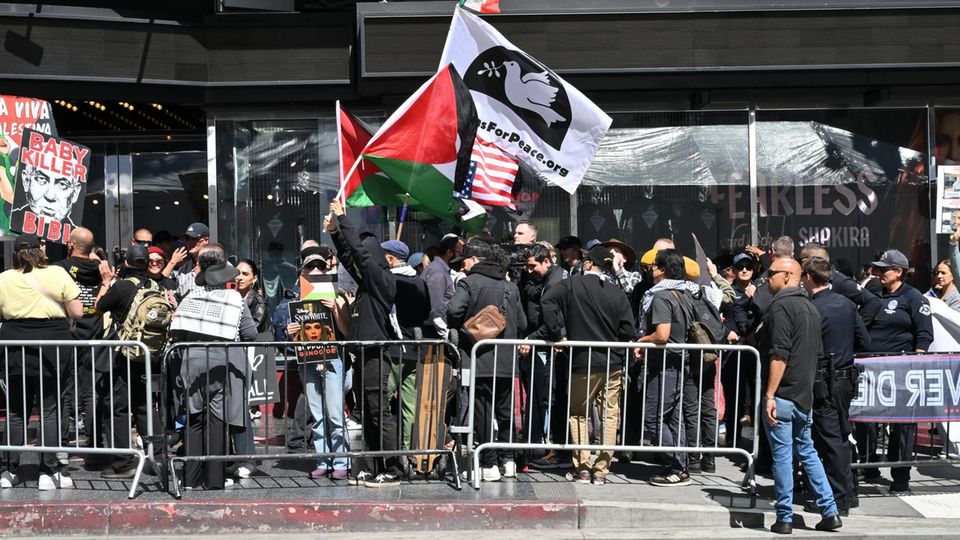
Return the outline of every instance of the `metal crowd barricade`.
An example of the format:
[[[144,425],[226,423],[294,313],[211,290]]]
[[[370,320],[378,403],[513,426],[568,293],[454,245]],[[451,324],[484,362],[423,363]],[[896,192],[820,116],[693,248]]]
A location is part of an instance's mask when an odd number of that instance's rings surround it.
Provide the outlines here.
[[[10,466],[14,454],[33,452],[44,454],[79,454],[109,456],[129,455],[137,461],[128,496],[134,499],[147,458],[153,459],[153,406],[151,369],[145,369],[134,365],[151,365],[150,352],[143,343],[137,341],[9,340],[0,342],[3,352],[0,377],[3,411],[0,462]],[[129,409],[140,391],[146,408],[145,426],[136,426],[144,447],[134,446],[132,435],[134,421]],[[131,361],[118,349],[122,347],[142,349],[144,362]],[[30,421],[35,404],[27,396],[36,396],[38,423]],[[119,418],[116,410],[118,401],[128,411]],[[31,427],[36,430],[36,444],[29,444]],[[81,418],[85,418],[83,432],[78,427]],[[36,366],[36,375],[29,369],[31,365]],[[56,398],[55,409],[50,400]],[[137,378],[133,385],[126,383]],[[72,435],[75,442],[69,444]],[[15,428],[12,423],[22,424]],[[49,425],[55,423],[55,430]]]
[[[165,352],[161,365],[161,377],[165,388],[162,392],[161,413],[165,436],[171,443],[177,432],[186,433],[191,429],[191,416],[209,426],[211,411],[206,405],[200,413],[189,414],[184,408],[184,401],[193,398],[209,404],[218,383],[206,384],[202,395],[189,391],[193,382],[184,379],[185,362],[203,362],[201,372],[211,374],[231,362],[228,351],[241,349],[245,358],[253,349],[262,348],[275,351],[277,373],[267,373],[266,378],[280,376],[283,382],[278,384],[282,402],[273,404],[273,408],[282,407],[280,417],[270,414],[268,403],[256,426],[252,421],[245,428],[258,434],[263,443],[253,445],[250,452],[230,451],[229,439],[222,453],[191,451],[186,442],[181,446],[183,451],[171,455],[169,443],[163,445],[164,479],[174,481],[167,487],[177,499],[183,495],[177,464],[226,462],[243,463],[269,460],[300,461],[317,461],[323,458],[375,459],[393,457],[447,456],[455,489],[461,489],[454,446],[427,449],[403,447],[404,423],[414,421],[404,410],[403,399],[410,396],[403,391],[405,377],[417,376],[428,354],[445,362],[446,383],[438,383],[448,388],[444,395],[431,394],[447,428],[447,440],[456,430],[445,413],[448,403],[458,386],[454,379],[459,358],[455,346],[441,340],[405,341],[369,341],[305,342],[283,341],[227,342],[185,342],[172,344]],[[274,444],[285,438],[291,426],[306,433],[309,446],[311,430],[320,423],[297,425],[289,420],[289,408],[294,406],[299,394],[296,381],[305,371],[331,360],[340,360],[343,374],[340,388],[328,389],[341,392],[341,406],[358,413],[360,424],[366,426],[370,398],[387,404],[387,410],[378,406],[377,426],[389,420],[390,411],[395,405],[397,449],[383,450],[385,430],[378,430],[379,441],[372,445],[363,432],[359,439],[359,448],[351,448],[351,435],[347,428],[348,411],[343,412],[343,435],[347,448],[341,451],[291,453]],[[223,385],[223,410],[228,410],[233,400],[242,399],[244,412],[248,412],[247,395],[251,385],[267,386],[265,379],[245,380],[244,392],[238,397],[230,384]],[[304,361],[297,360],[297,351],[306,348],[316,350],[325,347],[330,358]],[[329,449],[332,441],[328,423],[324,422],[324,435]],[[210,448],[211,432],[204,430],[204,449]],[[321,377],[323,395],[328,391],[326,379]],[[377,391],[376,397],[367,394],[368,384]],[[229,425],[224,425],[224,433],[213,435],[230,436]]]
[[[737,429],[728,429],[727,434],[733,433],[732,447],[719,446],[719,417],[715,414],[712,426],[713,444],[702,446],[704,408],[701,401],[706,384],[713,385],[714,379],[704,380],[704,369],[697,369],[695,389],[698,403],[695,428],[695,444],[664,445],[662,421],[657,440],[643,445],[647,412],[647,379],[660,371],[666,371],[669,353],[679,355],[685,365],[704,364],[704,354],[711,352],[718,353],[716,368],[727,362],[736,362],[736,378],[735,399],[739,402],[741,394],[740,382],[741,369],[749,362],[754,364],[756,374],[760,373],[760,355],[754,347],[739,345],[708,345],[670,344],[662,347],[651,344],[578,341],[551,342],[526,340],[492,339],[477,342],[471,350],[469,381],[469,408],[465,430],[468,434],[466,445],[472,456],[471,469],[474,489],[479,489],[481,477],[480,455],[484,450],[546,450],[669,453],[691,453],[721,455],[741,455],[746,461],[746,471],[742,486],[756,494],[754,470],[759,448],[757,435],[752,436],[751,451],[738,447]],[[510,416],[507,426],[498,425],[499,420],[492,418],[484,424],[490,425],[490,433],[483,433],[478,445],[475,418],[477,403],[477,351],[494,345],[511,347],[511,355],[503,359],[499,347],[493,347],[493,374],[501,362],[509,362],[511,377],[494,377],[490,399],[495,399],[497,379],[504,378],[512,386],[521,372],[518,368],[525,355],[519,353],[519,347],[531,347],[530,359],[538,349],[550,351],[546,368],[549,378],[546,416],[552,420],[555,412],[564,418],[564,433],[558,437],[552,429],[553,421],[547,423],[543,441],[530,440],[533,417],[526,418],[526,426],[516,426],[513,412],[518,398],[516,392],[510,391]],[[574,371],[570,356],[585,351],[589,360],[584,384],[589,386],[592,373],[603,373],[603,390],[599,397],[607,394],[611,381],[611,352],[617,350],[625,355],[624,367],[619,375],[621,384],[619,424],[621,428],[613,443],[577,444],[571,441],[570,398],[574,375],[583,375]],[[627,444],[626,427],[637,421],[629,416],[637,407],[629,408],[627,374],[636,349],[644,349],[645,357],[641,367],[640,444]],[[752,417],[758,418],[760,390],[759,374],[753,383]],[[652,413],[662,420],[667,389],[661,376],[659,410]],[[676,383],[683,393],[684,384],[691,382],[688,368],[679,371]],[[684,421],[684,399],[681,393],[677,414],[680,422]],[[598,367],[593,365],[593,353],[598,350],[605,359]],[[529,375],[528,388],[533,386],[534,372],[531,368]],[[728,428],[736,423],[736,418],[725,421]],[[677,430],[681,434],[688,430],[682,424]],[[583,411],[585,417],[591,417],[591,410]],[[562,410],[554,410],[559,403]],[[603,419],[605,410],[598,416]]]

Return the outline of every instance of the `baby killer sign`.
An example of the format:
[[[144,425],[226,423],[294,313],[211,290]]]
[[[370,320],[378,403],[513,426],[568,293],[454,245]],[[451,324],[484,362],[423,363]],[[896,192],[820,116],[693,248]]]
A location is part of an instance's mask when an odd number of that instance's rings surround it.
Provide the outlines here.
[[[90,160],[89,148],[27,128],[23,134],[22,143],[11,217],[11,229],[18,232],[31,233],[52,242],[66,243],[70,233],[82,220],[83,203]]]

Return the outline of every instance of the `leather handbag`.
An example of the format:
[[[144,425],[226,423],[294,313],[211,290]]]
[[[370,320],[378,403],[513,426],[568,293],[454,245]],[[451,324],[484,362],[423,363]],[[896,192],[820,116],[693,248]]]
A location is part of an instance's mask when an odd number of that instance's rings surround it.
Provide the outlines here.
[[[489,305],[485,306],[475,314],[464,322],[462,328],[468,334],[476,341],[495,338],[501,334],[506,327],[506,319],[502,303],[500,306]],[[504,304],[507,296],[506,284],[504,284]]]

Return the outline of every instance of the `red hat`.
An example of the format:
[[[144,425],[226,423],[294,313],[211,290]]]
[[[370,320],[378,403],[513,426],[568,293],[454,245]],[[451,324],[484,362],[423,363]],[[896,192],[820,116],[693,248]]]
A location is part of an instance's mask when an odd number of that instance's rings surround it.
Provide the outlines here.
[[[151,254],[157,254],[161,256],[166,262],[168,258],[166,254],[161,248],[154,246],[148,248],[148,255]]]

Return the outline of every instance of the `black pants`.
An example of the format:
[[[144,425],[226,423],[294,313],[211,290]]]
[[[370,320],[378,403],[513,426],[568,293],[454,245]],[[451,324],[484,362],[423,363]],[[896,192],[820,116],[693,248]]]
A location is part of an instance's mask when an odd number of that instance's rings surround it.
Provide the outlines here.
[[[523,427],[524,438],[522,442],[539,443],[544,442],[546,417],[548,412],[550,393],[550,353],[548,348],[533,348],[528,360],[520,362],[520,370],[519,377],[527,395],[526,414]]]
[[[155,431],[159,431],[161,425],[156,408],[147,409],[147,394],[153,390],[146,385],[146,365],[141,362],[128,362],[122,354],[116,358],[113,370],[113,393],[112,397],[114,414],[113,423],[113,448],[131,448],[130,423],[135,426],[146,448],[148,432],[148,415],[152,416],[152,423]],[[122,471],[135,467],[135,458],[130,455],[121,455],[116,457],[112,466],[115,471]]]
[[[367,349],[361,356],[361,386],[363,408],[361,416],[365,449],[376,451],[399,451],[398,413],[393,396],[387,395],[387,390],[392,367],[390,355],[377,349]],[[381,472],[398,476],[403,472],[402,461],[398,455],[384,458],[359,458],[354,461],[357,473],[363,471],[371,473]]]
[[[891,424],[886,459],[888,461],[909,461],[913,459],[915,439],[917,424]],[[873,423],[856,423],[857,452],[861,463],[868,463],[880,461],[877,451],[877,433],[878,425]],[[891,467],[891,475],[894,481],[904,483],[910,480],[910,467]],[[876,473],[878,469],[863,469],[868,475],[872,472]]]
[[[664,446],[669,447],[684,446],[686,437],[681,412],[683,393],[683,387],[680,379],[688,377],[683,360],[678,356],[659,351],[648,352],[646,358],[646,392],[645,401],[644,436],[652,446]],[[669,471],[679,473],[687,470],[687,453],[672,452],[667,454]]]
[[[211,413],[198,413],[189,416],[186,428],[185,456],[224,455],[226,450],[229,433],[223,421]],[[200,462],[186,461],[184,468],[184,485],[188,487],[198,487],[202,481],[207,489],[223,489],[225,477],[225,462],[221,461]]]
[[[507,377],[480,377],[476,379],[474,428],[476,432],[476,441],[480,443],[491,442],[495,440],[499,442],[507,442],[511,441],[510,422],[512,412],[510,407],[513,390],[512,378]],[[486,450],[480,453],[480,466],[486,468],[498,466],[498,456],[504,460],[513,459],[515,453],[511,450]],[[499,429],[494,429],[494,418]]]
[[[852,381],[846,379],[835,381],[831,397],[814,400],[812,436],[815,448],[823,463],[824,469],[834,495],[838,510],[843,511],[849,509],[851,501],[856,495],[851,467],[851,448],[849,442],[851,427],[849,420],[849,406],[852,399],[854,390]]]
[[[569,415],[568,411],[569,405],[569,362],[566,354],[555,353],[554,357],[552,393],[552,404],[549,409],[549,442],[556,444],[564,444],[569,442]]]
[[[41,419],[41,430],[36,443],[43,446],[60,446],[60,418],[58,412],[58,400],[61,396],[55,375],[29,375],[23,376],[22,372],[10,371],[8,383],[9,408],[5,427],[7,441],[10,446],[24,446],[24,421],[33,412],[35,400],[40,399]],[[40,473],[51,474],[59,471],[61,467],[55,453],[40,453]],[[21,452],[3,453],[3,468],[16,475],[19,468]]]
[[[716,370],[715,363],[702,364],[699,355],[691,355],[690,362],[691,369],[689,375],[684,379],[683,394],[683,412],[686,440],[687,446],[714,447],[717,439],[718,424],[715,400],[716,393],[715,384]],[[700,460],[700,454],[689,454],[688,462],[697,464]]]

